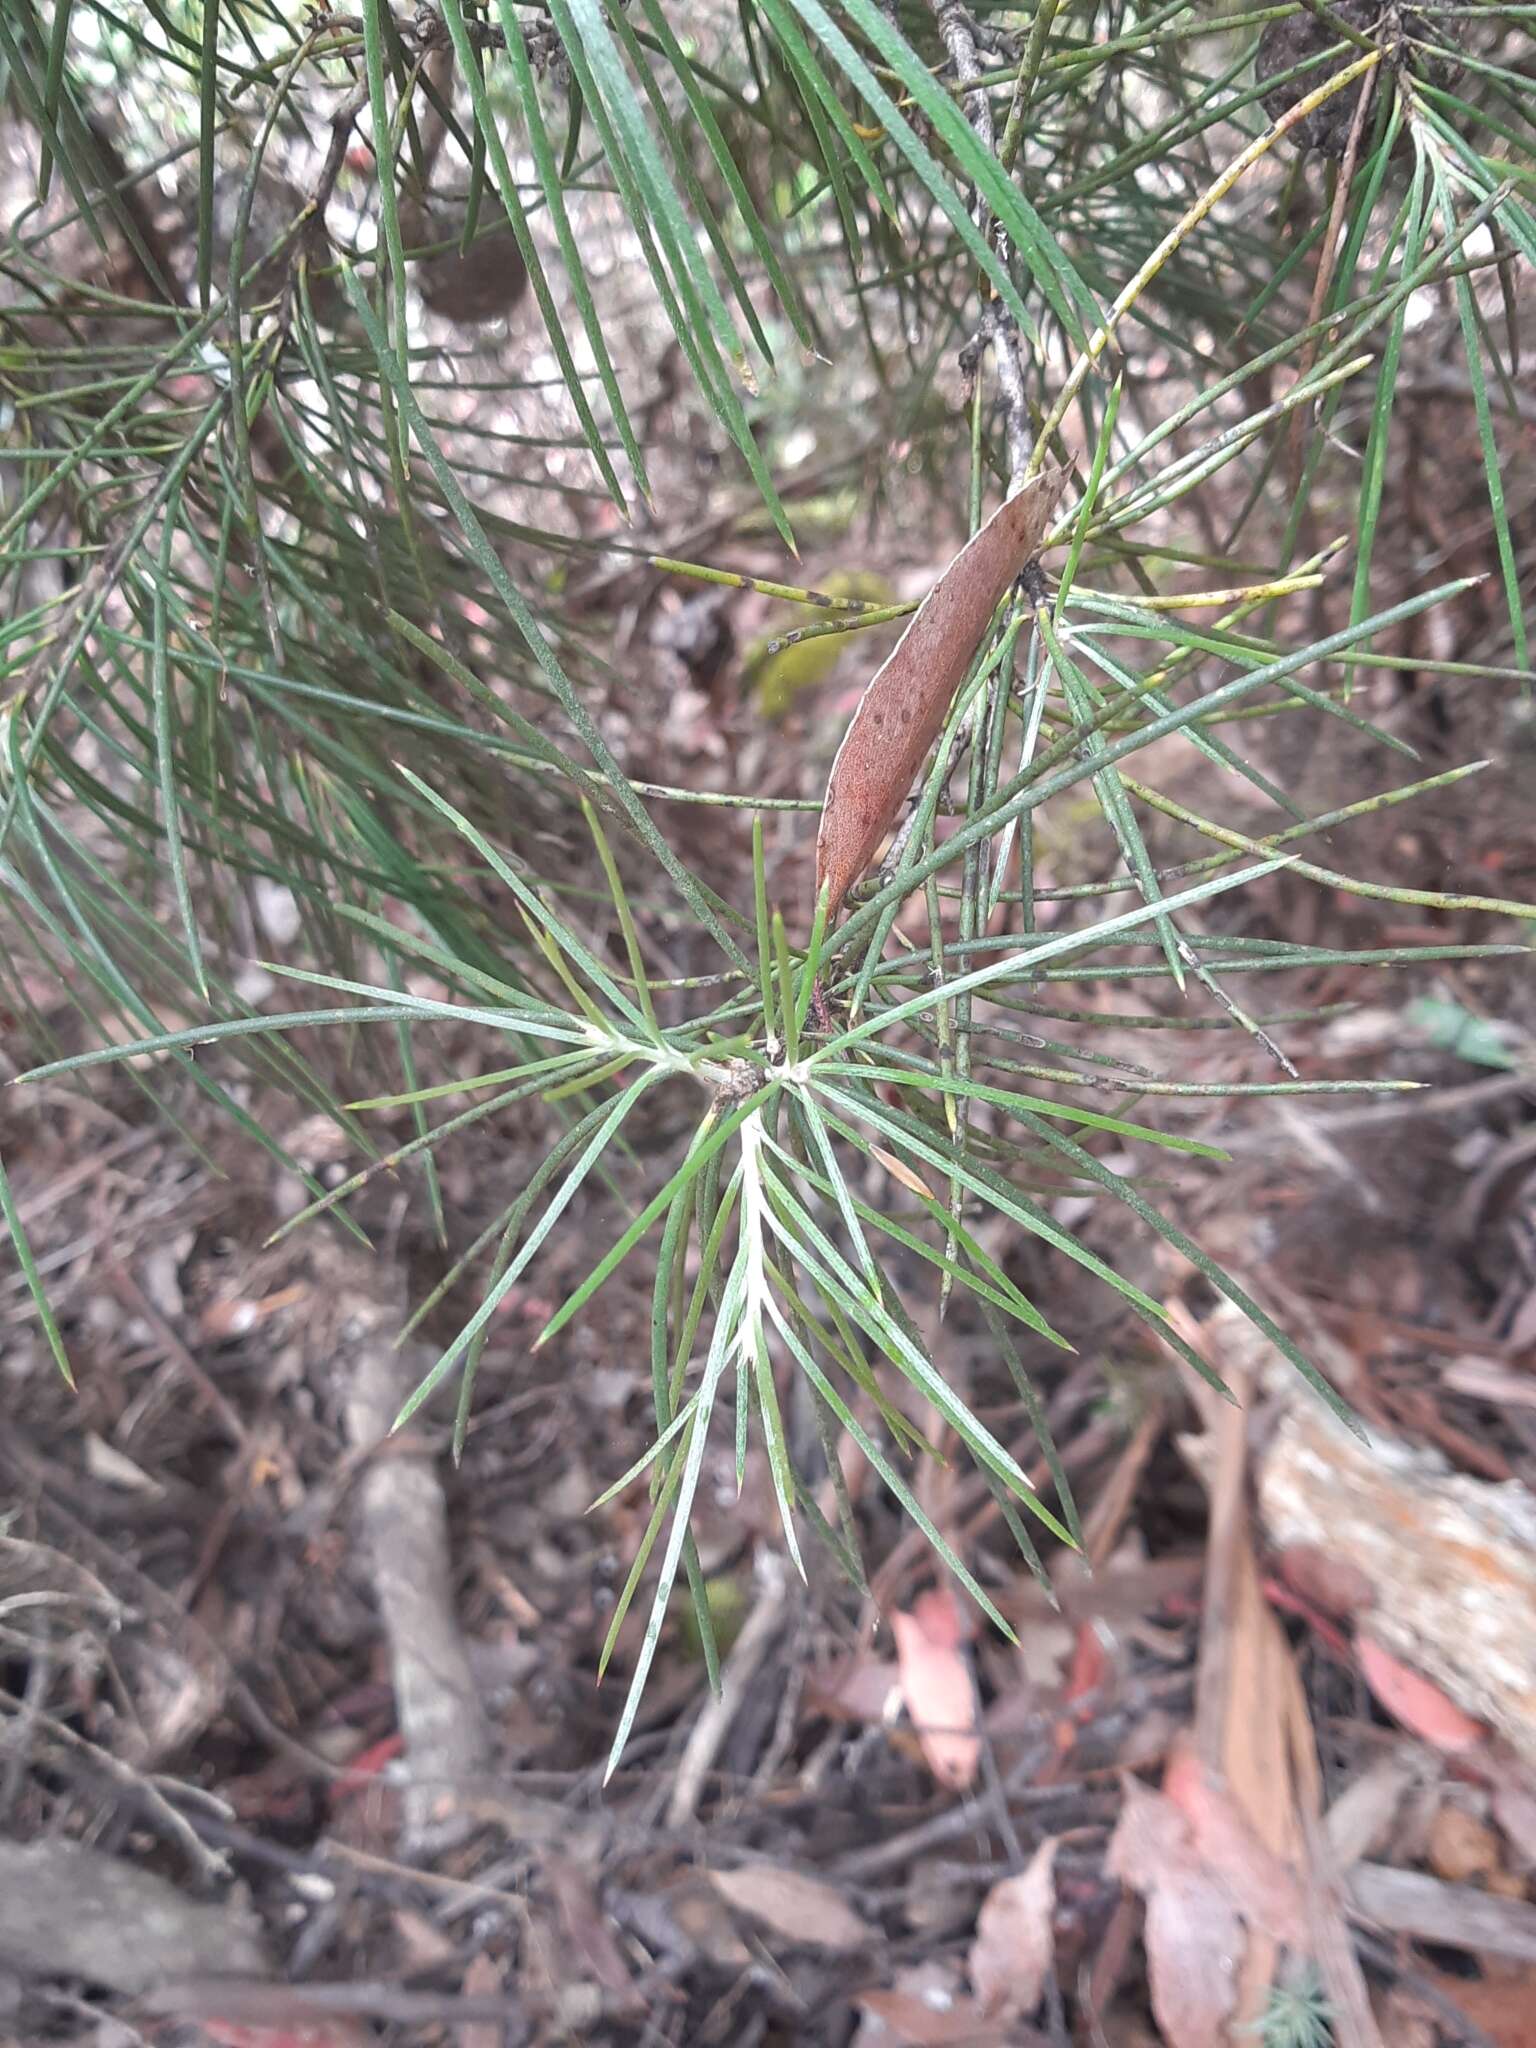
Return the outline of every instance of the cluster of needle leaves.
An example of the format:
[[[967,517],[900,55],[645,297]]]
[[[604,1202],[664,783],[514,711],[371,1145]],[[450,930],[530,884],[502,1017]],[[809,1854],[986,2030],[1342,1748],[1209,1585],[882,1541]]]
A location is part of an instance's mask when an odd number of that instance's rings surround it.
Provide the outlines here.
[[[711,1434],[730,1413],[739,1470],[757,1433],[794,1559],[808,1531],[863,1574],[835,1444],[844,1431],[986,1613],[1002,1618],[913,1491],[914,1430],[891,1375],[928,1400],[994,1490],[1020,1551],[1078,1535],[1075,1507],[1017,1345],[1066,1342],[985,1245],[991,1217],[1052,1248],[1206,1377],[1164,1310],[1055,1217],[1049,1190],[1076,1184],[1163,1237],[1320,1386],[1284,1332],[1151,1201],[1126,1160],[1211,1149],[1104,1106],[1180,1094],[1317,1092],[1366,1084],[1300,1081],[1247,986],[1282,969],[1519,950],[1525,905],[1367,882],[1307,858],[1317,834],[1479,771],[1482,763],[1375,787],[1317,817],[1242,753],[1244,726],[1303,707],[1379,744],[1384,772],[1411,750],[1368,718],[1362,680],[1399,665],[1390,630],[1459,596],[1464,580],[1388,591],[1380,551],[1405,337],[1427,308],[1452,312],[1484,476],[1502,642],[1478,662],[1411,660],[1491,692],[1529,689],[1520,533],[1502,485],[1521,280],[1536,262],[1530,8],[1420,4],[1359,30],[1311,0],[1316,48],[1283,75],[1255,73],[1259,39],[1302,9],[1048,0],[1018,9],[744,0],[733,11],[607,0],[330,11],[288,0],[154,0],[126,15],[99,0],[27,1],[0,14],[0,93],[37,142],[37,192],[0,247],[0,841],[9,1000],[41,1048],[33,1081],[116,1060],[174,1118],[198,1090],[295,1171],[213,1044],[345,1131],[368,1165],[289,1224],[334,1214],[381,1165],[414,1169],[454,1261],[441,1290],[477,1273],[481,1300],[405,1410],[456,1380],[460,1444],[491,1319],[589,1181],[608,1181],[633,1213],[540,1336],[555,1339],[626,1258],[649,1262],[655,1442],[616,1488],[649,1479],[654,1511],[613,1627],[650,1573],[649,1615],[614,1753],[626,1740],[675,1586],[685,1580],[715,1658],[690,1519]],[[636,783],[593,715],[611,676],[539,560],[581,560],[600,508],[631,515],[664,465],[608,345],[591,221],[618,219],[743,492],[788,542],[794,529],[763,397],[791,363],[804,383],[856,374],[876,438],[847,447],[831,481],[864,479],[894,433],[968,447],[973,531],[1006,487],[1020,439],[1073,474],[1042,564],[1005,602],[976,652],[886,866],[837,921],[769,898],[760,798]],[[527,268],[553,371],[520,371],[532,354],[423,334],[398,207],[430,93],[426,57],[449,45],[459,83],[450,121],[467,163],[466,246],[503,211]],[[1285,864],[1335,891],[1488,916],[1487,941],[1359,950],[1202,935],[1186,913]],[[1053,1508],[937,1367],[891,1272],[920,1266],[985,1320],[1054,1474]],[[1092,1050],[1080,981],[1149,985],[1117,1025],[1247,1032],[1258,1078],[1236,1089],[1167,1079]],[[559,1135],[528,1183],[472,1244],[460,1243],[434,1161],[459,1132],[541,1106]],[[691,870],[656,821],[657,797],[755,812],[750,903]],[[1111,882],[1037,888],[1034,832],[1047,803],[1095,802],[1122,856]],[[659,1088],[692,1089],[696,1114],[659,1187],[635,1199],[613,1178],[636,1110]],[[251,900],[278,884],[300,927],[279,973],[312,994],[280,1010],[247,977]],[[196,186],[185,273],[171,278],[132,198],[162,173]],[[245,241],[270,164],[312,167],[273,264]],[[655,917],[693,922],[718,954],[713,974],[660,976],[646,934]],[[600,896],[543,870],[530,816],[586,831]],[[1200,757],[1201,810],[1138,776],[1136,755],[1173,737]],[[0,1210],[61,1369],[67,1349],[0,1163]],[[1350,91],[1362,108],[1342,162],[1297,146],[1315,112]],[[133,250],[134,288],[61,264],[66,233]],[[785,586],[817,631],[857,631],[895,615]],[[939,369],[964,347],[978,368],[969,413],[932,426]],[[326,1030],[390,1077],[368,1101],[340,1101]],[[1287,640],[1303,600],[1338,573],[1351,579],[1343,624]],[[1156,813],[1207,839],[1208,855],[1159,869],[1144,832]],[[442,1025],[487,1047],[486,1070],[427,1083]],[[159,109],[161,133],[103,150],[107,98]],[[213,174],[237,150],[235,237],[219,244]],[[545,525],[508,517],[497,486],[509,474],[551,506]],[[380,1156],[368,1115],[407,1109],[415,1136]],[[895,920],[924,898],[930,939],[915,951]],[[1259,801],[1276,823],[1257,838],[1226,821]],[[726,561],[663,568],[729,583]],[[60,1032],[55,985],[83,1021]]]

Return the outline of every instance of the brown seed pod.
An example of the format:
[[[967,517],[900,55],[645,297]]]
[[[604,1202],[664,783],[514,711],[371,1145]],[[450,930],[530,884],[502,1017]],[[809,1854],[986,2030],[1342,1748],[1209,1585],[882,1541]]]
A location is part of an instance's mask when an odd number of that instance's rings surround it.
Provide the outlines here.
[[[867,869],[897,817],[918,770],[940,732],[956,690],[1006,589],[1038,551],[1067,482],[1067,470],[1053,466],[1029,481],[1002,506],[949,564],[917,611],[898,644],[866,688],[830,770],[817,841],[817,890],[828,890],[828,921],[835,917],[850,887]]]
[[[1346,24],[1383,49],[1387,64],[1442,86],[1452,82],[1458,69],[1452,52],[1462,39],[1461,20],[1430,1],[1413,9],[1383,0],[1331,0],[1332,11]],[[1338,44],[1341,38],[1324,20],[1304,9],[1267,25],[1260,39],[1255,68],[1260,81],[1288,71]],[[1343,159],[1364,81],[1358,81],[1328,99],[1289,131],[1294,142],[1337,159]],[[1275,87],[1262,98],[1265,110],[1274,121],[1326,80],[1326,68],[1316,66],[1308,74]],[[1360,53],[1351,49],[1339,66]]]
[[[400,232],[407,251],[431,249],[412,264],[413,279],[427,307],[460,326],[488,325],[509,314],[528,288],[526,268],[501,205],[489,194],[481,202],[475,239],[463,254],[459,248],[468,214],[467,191],[402,200],[399,209]]]

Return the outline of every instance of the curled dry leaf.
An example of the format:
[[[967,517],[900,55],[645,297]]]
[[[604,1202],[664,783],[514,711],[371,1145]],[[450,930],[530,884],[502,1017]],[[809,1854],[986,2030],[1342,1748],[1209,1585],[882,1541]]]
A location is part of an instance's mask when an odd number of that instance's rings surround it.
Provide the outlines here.
[[[835,916],[850,886],[864,873],[889,831],[923,761],[938,736],[956,690],[1005,591],[1038,550],[1066,483],[1065,469],[1047,469],[1008,500],[950,563],[918,610],[898,644],[867,687],[838,751],[829,777],[817,839],[817,889],[829,888],[828,918]]]
[[[711,1883],[733,1908],[756,1921],[786,1943],[845,1952],[865,1946],[876,1939],[872,1929],[833,1886],[779,1865],[757,1864],[730,1871],[709,1871]]]
[[[980,1750],[972,1675],[952,1609],[937,1601],[925,1601],[911,1613],[895,1612],[889,1617],[896,1645],[902,1693],[925,1760],[940,1783],[952,1790],[962,1790],[973,1782],[979,1764]]]
[[[1024,1872],[1001,1880],[989,1891],[978,1916],[976,1937],[967,1962],[978,2006],[988,2014],[1007,2012],[1023,2015],[1033,2011],[1042,1997],[1054,1954],[1055,1885],[1053,1869],[1058,1840],[1051,1836],[1041,1843]]]

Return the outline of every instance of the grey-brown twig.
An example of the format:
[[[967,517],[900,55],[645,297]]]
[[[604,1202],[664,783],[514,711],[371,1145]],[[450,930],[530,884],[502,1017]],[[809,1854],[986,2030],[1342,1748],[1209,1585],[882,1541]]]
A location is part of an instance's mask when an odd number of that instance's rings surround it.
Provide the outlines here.
[[[1010,476],[1010,495],[1022,488],[1033,451],[1020,338],[1015,321],[1000,302],[992,298],[987,304],[977,339],[990,345],[1003,407]],[[962,0],[930,0],[938,31],[962,88],[973,83],[982,73],[974,24]],[[997,155],[997,141],[991,105],[984,89],[966,94],[965,113],[982,146],[991,154]],[[1001,262],[1009,261],[1008,238],[997,230],[979,194],[974,205],[977,230],[994,239]]]

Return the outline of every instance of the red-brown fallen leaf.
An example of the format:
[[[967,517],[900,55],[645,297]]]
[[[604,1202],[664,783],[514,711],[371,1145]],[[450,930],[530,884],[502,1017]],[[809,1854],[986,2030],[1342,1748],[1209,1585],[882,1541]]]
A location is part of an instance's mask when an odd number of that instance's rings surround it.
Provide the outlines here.
[[[952,1790],[964,1789],[974,1780],[980,1760],[974,1687],[969,1662],[959,1643],[957,1631],[942,1607],[920,1605],[913,1613],[894,1612],[890,1617],[904,1699],[925,1760],[940,1783]]]
[[[786,1943],[844,1952],[860,1948],[876,1940],[875,1933],[832,1885],[778,1865],[754,1864],[730,1871],[712,1870],[708,1874],[711,1883],[733,1908],[757,1921]]]
[[[858,2002],[867,2017],[859,2040],[892,2044],[890,2048],[1009,2048],[1019,2038],[1009,2024],[985,2018],[973,2000],[958,1996],[946,2004],[935,2004],[918,1992],[896,1989],[861,1992]]]
[[[1470,1979],[1428,1972],[1430,1982],[1436,1985],[1459,2012],[1499,2048],[1536,2048],[1536,1974],[1527,1969],[1515,1977]]]
[[[1105,1866],[1146,1897],[1146,1944],[1154,2013],[1170,2048],[1216,2048],[1227,2041],[1228,2021],[1237,2001],[1240,1968],[1247,1946],[1246,1926],[1295,1948],[1306,1945],[1308,1933],[1304,1899],[1295,1869],[1264,1843],[1225,1786],[1187,1741],[1174,1744],[1160,1796],[1128,1780],[1126,1805]]]
[[[1301,1888],[1294,1868],[1264,1843],[1216,1773],[1203,1763],[1188,1742],[1175,1743],[1164,1777],[1163,1790],[1188,1824],[1192,1848],[1207,1870],[1222,1884],[1243,1920],[1287,1945],[1299,1948],[1307,1944],[1307,1921]]]
[[[1064,1705],[1077,1702],[1096,1692],[1104,1682],[1109,1672],[1109,1658],[1102,1635],[1091,1618],[1079,1622],[1062,1696]]]
[[[496,1998],[503,1994],[505,1987],[505,1973],[499,1960],[488,1951],[482,1950],[474,1955],[466,1967],[462,1981],[462,1991],[465,1998]],[[498,2021],[461,2021],[457,2029],[457,2048],[498,2048],[505,2034]]]
[[[964,1993],[958,1968],[949,1960],[933,1956],[898,1969],[890,1986],[872,1987],[857,1995],[863,2016],[850,2048],[928,2048],[928,2025],[937,2018],[945,2027],[951,2024],[950,2016],[958,2011],[968,2024],[975,2019],[973,2003]]]
[[[1049,1837],[1041,1843],[1024,1872],[1001,1880],[990,1889],[978,1916],[976,1937],[968,1959],[969,1974],[979,2008],[986,2013],[1028,2014],[1038,2006],[1054,1956],[1055,1885],[1053,1868],[1058,1839]]]
[[[1441,2048],[1444,2038],[1435,2022],[1437,2007],[1431,2006],[1427,1997],[1400,1985],[1379,1990],[1372,2002],[1378,2027],[1383,2039],[1391,2044],[1391,2048]]]
[[[974,1640],[977,1631],[975,1611],[961,1601],[952,1583],[946,1580],[918,1594],[913,1602],[911,1613],[934,1642],[957,1649]]]
[[[1348,1618],[1374,1605],[1376,1591],[1370,1579],[1350,1557],[1314,1544],[1294,1543],[1282,1550],[1276,1560],[1281,1575],[1295,1593],[1334,1617]]]
[[[1146,1897],[1145,1943],[1153,2012],[1168,2048],[1227,2048],[1227,2022],[1235,2009],[1238,1967],[1247,1941],[1229,1889],[1209,1870],[1195,1849],[1190,1825],[1171,1800],[1127,1779],[1123,1810],[1106,1855],[1106,1870]]]
[[[939,731],[989,620],[1008,587],[1039,548],[1067,480],[1064,468],[1044,471],[1008,500],[949,564],[920,607],[894,651],[872,679],[845,734],[830,772],[817,841],[817,890],[829,889],[828,918],[835,916],[848,890],[873,860]]]
[[[1410,1732],[1445,1754],[1466,1754],[1485,1743],[1486,1729],[1457,1706],[1439,1687],[1394,1656],[1371,1637],[1362,1633],[1355,1641],[1360,1670],[1375,1697],[1391,1716]]]
[[[403,1754],[405,1741],[398,1733],[392,1733],[360,1751],[333,1780],[329,1793],[329,1803],[333,1811],[350,1799],[373,1788],[380,1780],[387,1766]]]
[[[1277,1576],[1268,1576],[1261,1583],[1261,1589],[1269,1603],[1280,1612],[1294,1615],[1306,1622],[1320,1646],[1346,1667],[1350,1661],[1350,1645],[1344,1631],[1307,1598],[1294,1590],[1288,1582]]]

